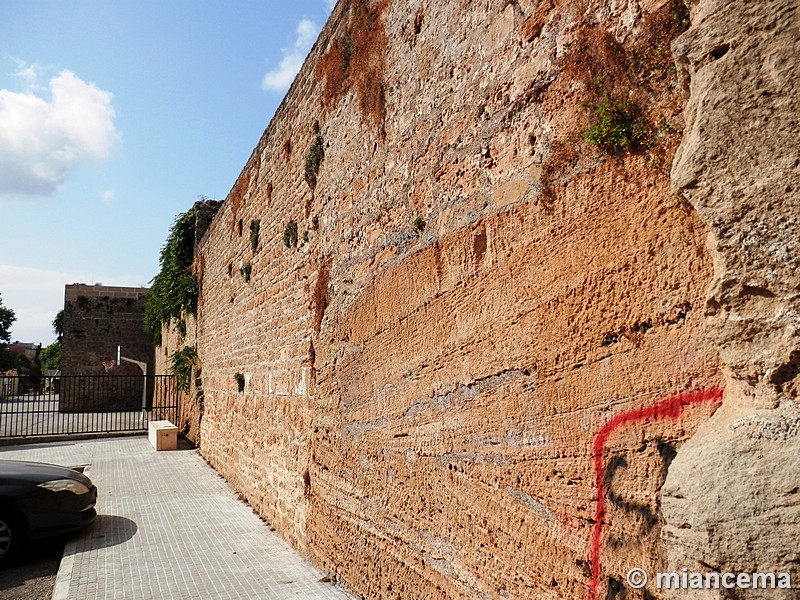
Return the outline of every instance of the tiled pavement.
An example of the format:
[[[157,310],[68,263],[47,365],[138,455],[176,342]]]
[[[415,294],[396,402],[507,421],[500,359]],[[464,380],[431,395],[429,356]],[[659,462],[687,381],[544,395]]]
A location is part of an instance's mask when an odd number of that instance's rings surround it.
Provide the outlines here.
[[[0,448],[0,459],[24,459],[66,465],[88,465],[86,472],[98,487],[97,521],[68,541],[56,582],[53,600],[82,600],[105,599],[131,600],[304,599],[347,599],[353,597],[333,584],[320,581],[326,575],[297,554],[278,534],[273,532],[243,503],[238,500],[229,486],[191,449],[155,453],[145,436],[112,439],[53,443]]]

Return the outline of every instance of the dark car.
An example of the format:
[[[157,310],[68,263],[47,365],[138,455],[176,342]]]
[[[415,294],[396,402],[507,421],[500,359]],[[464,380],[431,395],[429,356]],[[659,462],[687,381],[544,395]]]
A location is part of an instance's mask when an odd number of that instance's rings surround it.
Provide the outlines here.
[[[95,505],[98,491],[88,477],[73,468],[34,462],[0,460],[0,564],[18,551],[27,541],[77,530],[91,523],[96,517]]]

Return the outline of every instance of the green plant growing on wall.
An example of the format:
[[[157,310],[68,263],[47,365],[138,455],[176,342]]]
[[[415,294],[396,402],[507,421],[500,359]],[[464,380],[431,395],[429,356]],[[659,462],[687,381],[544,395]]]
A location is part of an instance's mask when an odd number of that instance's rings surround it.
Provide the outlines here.
[[[662,133],[668,135],[678,133],[680,132],[680,128],[674,124],[664,119],[662,119],[657,129]]]
[[[260,224],[260,220],[252,220],[250,223],[250,240],[252,251],[255,252],[257,251],[259,242]]]
[[[422,216],[417,216],[414,221],[413,225],[414,225],[415,230],[421,233],[425,229],[426,225],[426,221],[424,220]]]
[[[245,377],[242,373],[238,372],[234,376],[237,386],[238,392],[241,393],[245,390]]]
[[[199,289],[198,280],[192,269],[194,259],[195,225],[195,209],[193,207],[177,217],[170,230],[167,240],[160,253],[160,271],[151,282],[151,286],[145,298],[144,322],[145,330],[151,335],[156,346],[162,345],[161,330],[163,325],[169,326],[172,319],[180,319],[186,314],[196,314]]]
[[[624,97],[614,97],[606,95],[598,106],[593,107],[595,112],[595,122],[584,134],[585,139],[591,144],[610,152],[631,151],[639,147],[644,140],[647,130],[643,124],[638,106],[632,101]]]
[[[577,560],[576,565],[581,569],[581,573],[583,577],[587,578],[591,578],[592,574],[590,564],[586,561],[581,560]]]
[[[181,339],[186,337],[187,330],[187,326],[185,318],[180,318],[176,323],[175,328],[179,335]]]
[[[190,346],[186,346],[180,350],[173,353],[170,357],[171,366],[169,368],[169,372],[175,376],[178,389],[185,392],[189,392],[191,381],[192,369],[195,365],[198,357],[196,349]]]
[[[674,0],[670,6],[670,8],[674,24],[678,29],[678,31],[682,32],[689,28],[691,24],[690,19],[690,13],[688,8],[683,0]]]
[[[252,265],[250,262],[246,262],[241,265],[240,270],[241,274],[245,280],[245,282],[249,282],[251,278],[252,269]]]
[[[314,128],[315,137],[306,155],[304,174],[305,181],[312,189],[316,186],[319,169],[324,157],[324,141],[320,133],[318,121],[314,123]]]
[[[352,32],[348,30],[342,42],[342,70],[346,72],[349,67],[351,61],[355,53],[356,47],[355,37],[354,39]]]
[[[286,247],[297,246],[298,240],[298,225],[296,221],[290,220],[286,226],[283,233],[283,240]]]

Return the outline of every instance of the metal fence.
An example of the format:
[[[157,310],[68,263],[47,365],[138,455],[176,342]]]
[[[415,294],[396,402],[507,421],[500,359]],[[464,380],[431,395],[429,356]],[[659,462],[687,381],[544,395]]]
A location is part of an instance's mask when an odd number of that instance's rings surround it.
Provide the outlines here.
[[[0,376],[0,438],[73,435],[147,431],[149,420],[169,420],[177,423],[178,395],[175,377],[170,375],[143,376],[139,375],[117,375],[83,376],[75,375],[55,377]]]

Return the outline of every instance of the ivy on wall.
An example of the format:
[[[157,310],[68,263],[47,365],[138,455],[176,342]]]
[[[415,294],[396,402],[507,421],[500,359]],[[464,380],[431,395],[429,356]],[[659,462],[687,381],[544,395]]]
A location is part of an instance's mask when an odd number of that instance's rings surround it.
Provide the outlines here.
[[[191,381],[192,367],[196,364],[198,357],[196,349],[190,346],[186,346],[180,350],[173,353],[170,357],[171,365],[169,369],[170,373],[176,376],[177,386],[179,390],[186,392],[190,390]]]
[[[156,346],[160,346],[162,342],[161,336],[162,326],[169,326],[172,320],[180,321],[187,314],[196,314],[199,287],[197,278],[192,269],[194,257],[195,227],[195,206],[177,217],[170,230],[168,238],[160,253],[160,272],[152,279],[150,289],[145,299],[144,325],[147,332],[151,335]]]
[[[324,141],[319,132],[319,124],[315,122],[315,137],[307,153],[304,171],[304,178],[307,184],[313,189],[316,185],[320,166],[324,158]]]

